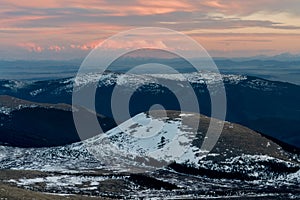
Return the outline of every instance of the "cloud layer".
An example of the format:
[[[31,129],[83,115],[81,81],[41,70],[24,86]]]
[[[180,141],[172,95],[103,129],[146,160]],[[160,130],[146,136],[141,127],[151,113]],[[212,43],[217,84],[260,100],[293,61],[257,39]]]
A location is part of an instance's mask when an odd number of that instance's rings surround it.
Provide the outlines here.
[[[82,57],[99,42],[120,31],[136,27],[152,26],[169,28],[186,33],[198,41],[207,49],[218,56],[233,56],[235,51],[237,56],[245,56],[243,52],[250,54],[261,54],[266,52],[273,54],[287,51],[293,53],[300,53],[300,46],[295,42],[300,40],[300,4],[296,1],[262,0],[245,1],[229,0],[224,1],[218,0],[158,0],[154,1],[132,0],[127,1],[107,0],[67,0],[63,1],[51,0],[40,1],[36,0],[27,1],[23,0],[1,0],[0,5],[0,39],[1,45],[0,49],[1,57],[19,58],[22,52],[25,57],[30,55],[34,58],[50,58],[55,54],[60,54],[55,58],[69,59],[65,56],[76,57],[81,53]]]

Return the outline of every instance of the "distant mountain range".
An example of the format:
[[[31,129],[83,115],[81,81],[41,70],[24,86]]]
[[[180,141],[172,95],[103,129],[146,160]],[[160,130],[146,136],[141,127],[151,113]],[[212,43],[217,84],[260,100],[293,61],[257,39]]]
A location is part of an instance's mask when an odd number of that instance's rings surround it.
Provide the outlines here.
[[[300,61],[300,54],[293,54],[286,52],[287,53],[283,53],[272,56],[262,55],[253,56],[249,57],[231,58],[228,59],[237,60],[241,60],[239,61],[246,60],[265,60],[282,61],[290,61],[288,62],[296,61]],[[226,57],[225,59],[227,59]]]
[[[213,59],[219,69],[222,73],[233,74],[241,74],[250,76],[254,76],[270,80],[286,82],[292,83],[300,85],[300,81],[299,77],[300,71],[300,55],[296,55],[288,53],[285,53],[273,56],[268,56],[262,55],[250,57],[238,58],[225,58],[217,57]],[[0,79],[21,80],[45,80],[75,76],[84,58],[80,59],[59,61],[51,60],[52,61],[44,60],[30,60],[0,61]],[[187,73],[194,72],[193,70],[185,60],[180,58],[157,58],[137,57],[133,58],[129,57],[123,57],[116,61],[110,66],[109,70],[114,71],[125,72],[132,67],[142,63],[158,63],[168,65],[182,73]]]

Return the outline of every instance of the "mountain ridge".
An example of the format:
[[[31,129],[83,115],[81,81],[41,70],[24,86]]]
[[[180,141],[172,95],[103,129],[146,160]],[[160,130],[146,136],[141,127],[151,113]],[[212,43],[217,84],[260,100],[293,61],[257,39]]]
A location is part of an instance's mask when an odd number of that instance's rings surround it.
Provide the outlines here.
[[[226,120],[247,126],[264,134],[299,148],[300,140],[298,132],[300,131],[299,123],[300,107],[299,108],[300,94],[300,86],[287,83],[272,81],[250,76],[232,75],[224,75],[224,82],[227,98],[227,113]],[[77,79],[82,86],[97,83],[96,104],[96,112],[113,119],[111,108],[111,95],[116,85],[124,87],[124,91],[133,87],[141,86],[134,93],[130,101],[130,112],[131,116],[148,110],[154,104],[160,104],[169,110],[180,110],[172,92],[156,83],[160,80],[169,81],[178,86],[178,91],[184,93],[185,89],[180,86],[182,79],[171,74],[167,75],[138,76],[134,75],[110,72],[106,72],[98,81],[99,74],[84,74]],[[0,81],[0,94],[4,95],[8,95],[34,102],[47,103],[59,103],[72,104],[72,97],[74,78],[67,78],[48,81],[27,82],[13,81]],[[202,73],[186,74],[186,77],[194,90],[199,102],[201,113],[210,116],[210,94],[207,87],[207,84],[217,85],[214,82],[214,73]],[[194,110],[184,110],[192,112]],[[160,98],[157,97],[159,92]]]

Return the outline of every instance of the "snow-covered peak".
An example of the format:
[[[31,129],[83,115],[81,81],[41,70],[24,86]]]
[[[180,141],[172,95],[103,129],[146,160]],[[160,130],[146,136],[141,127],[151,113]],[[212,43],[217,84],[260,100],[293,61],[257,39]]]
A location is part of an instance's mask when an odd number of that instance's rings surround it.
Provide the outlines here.
[[[54,170],[86,169],[91,168],[106,168],[119,170],[123,171],[130,170],[136,166],[147,170],[161,168],[174,161],[178,163],[183,163],[188,161],[191,163],[197,163],[199,159],[195,154],[200,153],[200,149],[192,145],[192,142],[195,138],[195,133],[190,127],[183,125],[181,117],[191,117],[192,114],[183,115],[172,119],[168,117],[163,117],[155,118],[145,113],[141,113],[104,134],[100,134],[84,141],[60,147],[40,148],[29,148],[25,149],[21,148],[0,146],[0,168],[31,169],[36,169],[49,171]]]
[[[183,124],[181,117],[176,118],[164,117],[156,118],[144,113],[140,113],[122,124],[106,133],[87,140],[85,143],[88,148],[96,157],[100,158],[103,162],[107,162],[106,165],[129,168],[131,167],[142,166],[146,168],[152,168],[165,166],[173,162],[182,163],[189,162],[196,164],[200,158],[195,155],[200,153],[200,148],[192,145],[192,142],[195,138],[196,132],[189,127]],[[115,160],[112,158],[118,158]]]

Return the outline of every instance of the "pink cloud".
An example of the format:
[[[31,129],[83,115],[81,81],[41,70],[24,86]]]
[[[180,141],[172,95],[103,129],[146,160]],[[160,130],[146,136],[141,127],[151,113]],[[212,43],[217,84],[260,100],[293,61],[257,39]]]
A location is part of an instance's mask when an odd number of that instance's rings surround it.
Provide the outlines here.
[[[90,42],[83,44],[72,44],[71,43],[70,48],[74,49],[78,49],[86,51],[94,49],[99,43],[99,41],[92,41],[94,42]]]
[[[20,43],[16,45],[25,49],[30,52],[33,52],[40,53],[47,50],[50,51],[60,52],[61,51],[65,49],[65,47],[63,46],[55,45],[51,45],[47,47],[44,47],[40,45],[33,42],[26,42],[24,43]]]
[[[52,51],[59,52],[65,49],[65,47],[63,46],[53,45],[49,47],[48,46],[48,50]]]
[[[140,39],[136,40],[129,40],[128,41],[122,40],[121,41],[115,40],[110,40],[103,44],[102,45],[104,48],[112,50],[121,49],[126,49],[134,47],[138,47],[157,48],[166,48],[166,45],[160,40],[150,40]],[[75,49],[79,49],[85,51],[89,51],[95,48],[99,45],[101,45],[101,41],[91,41],[93,42],[89,42],[81,44],[72,44],[71,43],[70,48]]]
[[[96,47],[100,41],[120,31],[140,26],[162,26],[181,31],[188,34],[209,49],[234,50],[251,49],[255,50],[271,48],[282,49],[282,51],[300,51],[298,42],[300,32],[292,26],[285,28],[284,24],[275,24],[281,21],[273,21],[267,18],[271,12],[277,13],[282,12],[300,15],[300,5],[297,1],[263,0],[244,1],[228,0],[159,0],[153,1],[137,0],[121,1],[99,0],[67,0],[63,1],[53,0],[33,0],[29,1],[21,0],[0,0],[0,41],[3,46],[18,46],[31,52],[50,52],[64,53],[81,51],[85,53]],[[112,42],[106,46],[110,49],[127,48],[131,46],[165,47],[161,41],[134,41]],[[244,16],[250,15],[257,12],[266,12],[266,18],[254,20],[243,20]],[[218,32],[224,29],[230,36],[222,34],[220,38],[213,34],[215,30],[214,28],[219,28]],[[293,15],[286,15],[291,19],[288,25],[299,26]],[[251,27],[252,35],[245,35],[243,28]],[[243,34],[238,38],[233,34],[239,31]],[[261,36],[260,32],[266,33],[267,37]],[[202,29],[207,35],[201,35]],[[273,42],[263,42],[269,39]],[[279,37],[280,33],[287,34]],[[233,33],[229,32],[232,28]]]
[[[42,8],[52,8],[57,7],[61,5],[60,1],[54,0],[42,0],[44,1],[36,0],[29,0],[31,1],[23,0],[3,0],[3,3],[4,1],[6,5],[21,7],[25,7]]]
[[[40,52],[44,51],[44,48],[34,43],[30,42],[25,42],[27,43],[20,43],[17,45],[31,52],[36,52],[40,53]]]

